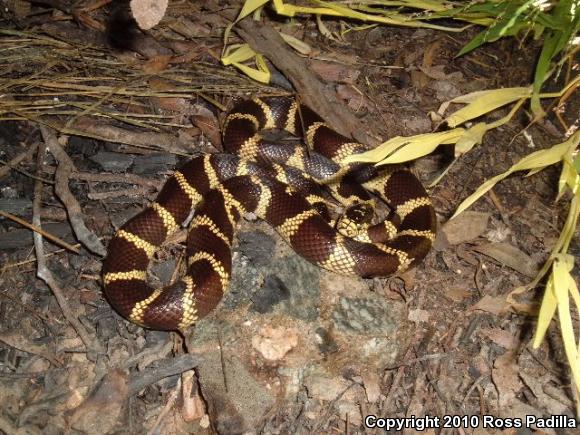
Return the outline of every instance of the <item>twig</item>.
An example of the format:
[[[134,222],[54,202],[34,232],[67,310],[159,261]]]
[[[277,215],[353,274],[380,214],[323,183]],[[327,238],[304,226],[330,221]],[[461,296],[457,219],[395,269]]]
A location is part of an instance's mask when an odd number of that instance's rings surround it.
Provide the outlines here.
[[[75,330],[85,345],[87,350],[99,353],[103,352],[101,344],[96,340],[92,340],[87,331],[73,313],[60,287],[47,266],[42,238],[40,233],[34,231],[33,236],[34,244],[37,261],[37,277],[44,281],[52,291],[63,314],[67,320]],[[41,208],[43,184],[37,180],[35,184],[33,206],[33,215],[32,222],[36,227],[41,228],[40,213]],[[37,168],[40,170],[47,145],[44,143],[39,146],[37,162]]]
[[[453,353],[435,353],[433,354],[425,355],[406,361],[404,361],[400,364],[393,366],[385,368],[387,370],[395,370],[406,366],[410,366],[416,363],[423,362],[429,360],[441,359],[445,359],[453,356]]]
[[[220,361],[223,379],[224,386],[226,393],[229,393],[228,386],[227,378],[227,374],[225,360],[223,350],[224,346],[223,345],[221,334],[221,328],[219,324],[218,326],[218,338],[220,354]]]
[[[141,188],[136,188],[118,189],[113,191],[97,192],[92,192],[87,194],[88,198],[92,200],[103,200],[112,198],[116,198],[124,196],[134,197],[135,196],[139,197],[147,194],[148,190],[147,188],[139,187]]]
[[[28,264],[36,262],[36,258],[31,258],[33,259],[24,260],[14,263],[8,263],[3,266],[0,270],[0,275],[1,275],[6,271],[10,269]],[[44,255],[46,258],[62,253],[66,251],[65,249],[59,249]],[[75,245],[72,246],[76,249],[77,249],[81,247],[80,243]]]
[[[73,229],[78,240],[91,251],[103,257],[106,253],[106,249],[95,234],[90,231],[86,226],[83,220],[81,207],[76,199],[70,191],[68,185],[70,175],[77,170],[72,161],[57,141],[57,137],[53,130],[41,125],[40,128],[43,138],[49,150],[57,160],[58,166],[55,175],[55,192],[65,206]]]
[[[161,360],[159,366],[155,367],[150,367],[133,376],[130,382],[129,389],[129,395],[134,395],[146,387],[159,381],[160,380],[170,376],[176,375],[192,369],[198,365],[201,360],[200,357],[194,354],[186,354],[178,357]]]
[[[465,409],[465,404],[471,394],[479,385],[482,381],[488,377],[489,377],[489,374],[481,374],[475,381],[464,396],[463,400],[461,402],[461,407]]]
[[[0,216],[3,216],[31,230],[41,234],[44,237],[50,240],[56,244],[69,250],[79,255],[79,250],[74,246],[71,245],[59,238],[45,231],[40,228],[25,221],[16,216],[4,211],[0,210]]]
[[[329,402],[323,415],[318,418],[316,424],[312,429],[312,433],[320,433],[320,431],[323,426],[327,426],[332,416],[331,412],[334,408],[335,404],[342,398],[345,393],[349,391],[352,387],[356,385],[361,385],[357,382],[353,381],[351,384],[344,389],[334,398]]]
[[[98,182],[114,182],[136,184],[156,189],[159,189],[162,183],[157,180],[153,180],[144,178],[135,174],[113,174],[105,173],[97,174],[82,172],[74,172],[71,176],[71,178],[85,181]]]
[[[159,190],[163,183],[162,181],[142,177],[136,174],[128,173],[122,173],[118,174],[114,173],[101,173],[79,172],[73,172],[70,176],[71,179],[84,181],[95,182],[117,183],[130,184],[137,184]],[[43,172],[50,174],[54,174],[56,170],[50,166]]]

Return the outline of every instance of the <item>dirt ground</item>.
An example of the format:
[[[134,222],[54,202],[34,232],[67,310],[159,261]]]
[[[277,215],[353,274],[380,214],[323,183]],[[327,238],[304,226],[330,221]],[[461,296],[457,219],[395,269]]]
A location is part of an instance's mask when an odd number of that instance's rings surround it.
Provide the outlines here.
[[[266,13],[261,26],[276,27],[311,46],[309,56],[295,56],[299,77],[280,66],[280,59],[269,58],[277,68],[272,86],[264,86],[219,63],[223,31],[239,6],[215,0],[207,2],[172,2],[164,21],[146,34],[111,33],[106,6],[71,11],[66,2],[11,3],[0,19],[0,209],[41,228],[69,245],[44,239],[35,249],[31,230],[4,215],[0,223],[0,434],[108,433],[194,434],[382,433],[385,429],[369,427],[378,417],[411,433],[427,424],[429,433],[572,433],[555,427],[526,426],[526,419],[575,418],[570,376],[557,324],[553,324],[539,350],[531,347],[543,286],[524,293],[516,290],[530,282],[551,250],[567,215],[567,197],[556,203],[559,168],[552,167],[526,179],[518,174],[505,180],[461,216],[447,224],[457,205],[482,183],[531,152],[562,142],[565,129],[578,122],[579,98],[571,98],[558,119],[552,114],[534,124],[523,110],[512,122],[485,135],[484,143],[460,158],[438,184],[429,189],[441,226],[435,246],[421,265],[397,278],[364,280],[333,275],[299,258],[265,222],[243,219],[234,246],[234,267],[229,291],[216,310],[185,334],[151,331],[132,325],[116,314],[103,297],[100,272],[107,243],[116,229],[153,199],[172,169],[196,154],[220,151],[220,121],[235,101],[255,95],[291,94],[290,82],[298,89],[318,89],[348,108],[346,128],[373,145],[397,135],[409,136],[441,129],[436,113],[443,102],[476,90],[529,85],[540,43],[508,37],[460,58],[454,56],[479,30],[475,28],[459,33],[382,26],[348,31],[333,40],[322,36],[314,18],[285,21]],[[157,253],[151,270],[155,280],[170,281],[184,254],[185,230]],[[443,148],[413,164],[413,169],[427,185],[453,160],[453,149]],[[230,43],[254,40],[262,33],[247,22],[231,35]],[[346,26],[339,20],[323,21],[336,36]],[[508,111],[497,111],[489,119],[499,119]],[[578,255],[577,236],[570,253]],[[313,73],[320,83],[307,82]]]

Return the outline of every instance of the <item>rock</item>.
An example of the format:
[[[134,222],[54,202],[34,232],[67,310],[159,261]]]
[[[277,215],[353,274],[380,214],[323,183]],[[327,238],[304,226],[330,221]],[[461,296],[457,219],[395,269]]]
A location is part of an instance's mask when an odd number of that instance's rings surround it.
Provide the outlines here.
[[[336,403],[335,406],[340,416],[343,420],[348,422],[355,426],[360,426],[362,422],[362,418],[361,414],[360,409],[357,403],[351,401],[341,400]]]
[[[262,231],[252,233],[241,233],[240,244],[234,256],[232,278],[229,286],[230,290],[228,294],[224,299],[222,306],[231,309],[252,300],[251,310],[262,313],[274,311],[308,321],[315,321],[319,315],[320,290],[319,285],[319,268],[305,260],[285,246],[283,241],[277,240]],[[281,255],[274,255],[276,243],[280,244]]]
[[[328,373],[318,371],[305,377],[304,384],[308,392],[308,396],[314,399],[321,400],[329,402],[335,400],[343,400],[352,402],[360,400],[364,394],[360,385],[352,381],[349,381],[340,376],[331,377]]]
[[[252,339],[252,345],[262,356],[264,358],[270,361],[276,361],[281,359],[291,350],[297,346],[298,342],[298,332],[292,329],[283,327],[276,328],[266,327],[260,331],[260,335],[254,336]]]
[[[202,361],[198,367],[199,378],[202,394],[208,405],[209,416],[218,433],[227,434],[239,434],[252,429],[257,426],[265,412],[273,406],[275,400],[271,392],[255,379],[240,360],[234,356],[228,355],[224,362],[225,374],[222,370],[222,356],[219,349],[213,349],[204,353]],[[227,389],[224,383],[227,382]]]
[[[251,232],[241,232],[237,235],[238,239],[238,246],[237,251],[242,252],[255,267],[266,266],[271,263],[276,243],[276,239],[261,231],[253,231]]]
[[[253,300],[250,310],[264,314],[273,311],[275,306],[285,300],[290,299],[290,291],[279,277],[275,275],[267,275],[261,290]]]
[[[342,394],[341,398],[346,398],[348,390],[352,383],[341,377],[332,378],[322,375],[316,374],[307,377],[304,381],[304,384],[308,391],[308,395],[314,399],[325,401],[332,401],[338,398]],[[352,393],[347,395],[352,397]]]
[[[341,297],[338,305],[332,314],[332,319],[335,325],[340,330],[352,334],[370,334],[374,336],[389,335],[394,333],[402,320],[402,313],[398,306],[392,302],[381,299],[377,297],[359,298],[353,298]]]
[[[378,375],[375,371],[369,370],[370,371],[365,371],[361,374],[363,379],[364,387],[368,403],[375,403],[379,401],[380,395],[380,379]]]

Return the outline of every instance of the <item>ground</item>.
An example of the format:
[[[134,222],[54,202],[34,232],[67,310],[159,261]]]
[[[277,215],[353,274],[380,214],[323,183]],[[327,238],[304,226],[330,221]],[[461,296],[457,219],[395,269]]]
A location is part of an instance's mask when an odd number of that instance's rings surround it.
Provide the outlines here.
[[[502,172],[526,154],[562,141],[566,127],[578,121],[579,99],[570,99],[559,120],[552,114],[533,124],[524,110],[508,124],[489,133],[482,144],[457,160],[443,179],[429,190],[441,225],[434,248],[420,265],[399,277],[369,280],[343,277],[322,270],[297,256],[266,223],[247,217],[241,223],[233,250],[234,271],[228,292],[216,310],[183,335],[152,331],[127,323],[103,299],[100,273],[105,246],[116,229],[150,202],[173,168],[196,154],[220,151],[219,121],[234,102],[250,95],[288,94],[287,88],[261,85],[218,63],[223,30],[237,9],[217,2],[171,4],[164,21],[137,42],[113,49],[97,24],[106,22],[107,10],[98,8],[74,20],[60,2],[55,12],[38,6],[2,17],[0,52],[2,94],[0,98],[0,209],[35,225],[71,245],[46,241],[34,250],[32,231],[8,217],[0,218],[0,392],[0,433],[381,433],[365,426],[366,416],[407,419],[407,432],[431,422],[431,433],[496,433],[514,423],[513,433],[527,433],[526,417],[575,416],[570,374],[556,323],[538,350],[531,347],[543,287],[517,291],[530,282],[554,245],[567,214],[567,197],[556,202],[558,166],[526,179],[518,175],[506,179],[457,219],[447,222],[459,203],[487,179]],[[427,133],[441,127],[436,113],[443,102],[476,90],[529,85],[539,50],[538,42],[506,38],[459,58],[454,56],[479,30],[451,34],[433,30],[387,27],[353,30],[334,40],[322,36],[314,19],[284,21],[267,14],[263,26],[273,25],[310,45],[310,55],[299,57],[305,75],[316,73],[325,93],[334,93],[349,112],[353,127],[373,145],[394,136]],[[184,231],[158,251],[152,269],[153,278],[168,282],[182,259]],[[443,148],[413,164],[413,169],[427,185],[453,160],[453,149]],[[276,72],[275,82],[300,87],[319,86]],[[231,43],[264,35],[246,23]],[[339,20],[326,20],[325,25],[335,33],[345,27]],[[269,60],[286,74],[284,61],[274,58]],[[545,428],[540,432],[561,433],[561,429]],[[577,237],[570,253],[578,253]]]

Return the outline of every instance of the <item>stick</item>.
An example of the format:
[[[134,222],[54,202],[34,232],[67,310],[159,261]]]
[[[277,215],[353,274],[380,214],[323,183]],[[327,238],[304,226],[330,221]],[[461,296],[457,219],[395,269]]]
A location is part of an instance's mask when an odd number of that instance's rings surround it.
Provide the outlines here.
[[[42,238],[40,233],[34,231],[33,236],[34,244],[37,261],[37,277],[44,281],[52,291],[63,314],[67,320],[75,330],[85,345],[87,350],[99,353],[104,353],[104,350],[98,340],[92,340],[87,331],[73,313],[60,287],[47,266]],[[41,228],[40,214],[41,208],[43,185],[38,179],[35,183],[33,206],[33,217],[32,222],[36,227]],[[46,149],[46,143],[39,145],[37,161],[37,167],[39,171],[43,164],[42,162]]]
[[[76,169],[72,161],[60,145],[57,140],[55,132],[47,127],[41,125],[40,128],[43,138],[49,150],[59,163],[55,175],[55,192],[66,208],[71,224],[76,236],[81,243],[91,251],[102,256],[106,255],[106,249],[95,234],[88,229],[83,221],[81,208],[78,202],[70,190],[68,184],[70,176]]]
[[[254,50],[266,56],[292,83],[305,104],[313,109],[340,133],[348,137],[353,137],[358,141],[366,144],[370,144],[374,141],[365,133],[362,125],[356,116],[351,113],[338,98],[334,90],[329,88],[301,57],[296,54],[284,41],[280,35],[272,26],[255,21],[250,17],[240,21],[234,29]]]
[[[79,249],[69,244],[61,239],[45,231],[38,227],[23,220],[16,216],[4,211],[0,210],[0,216],[3,216],[18,223],[23,226],[42,235],[44,237],[50,240],[56,244],[69,250],[79,255]]]

